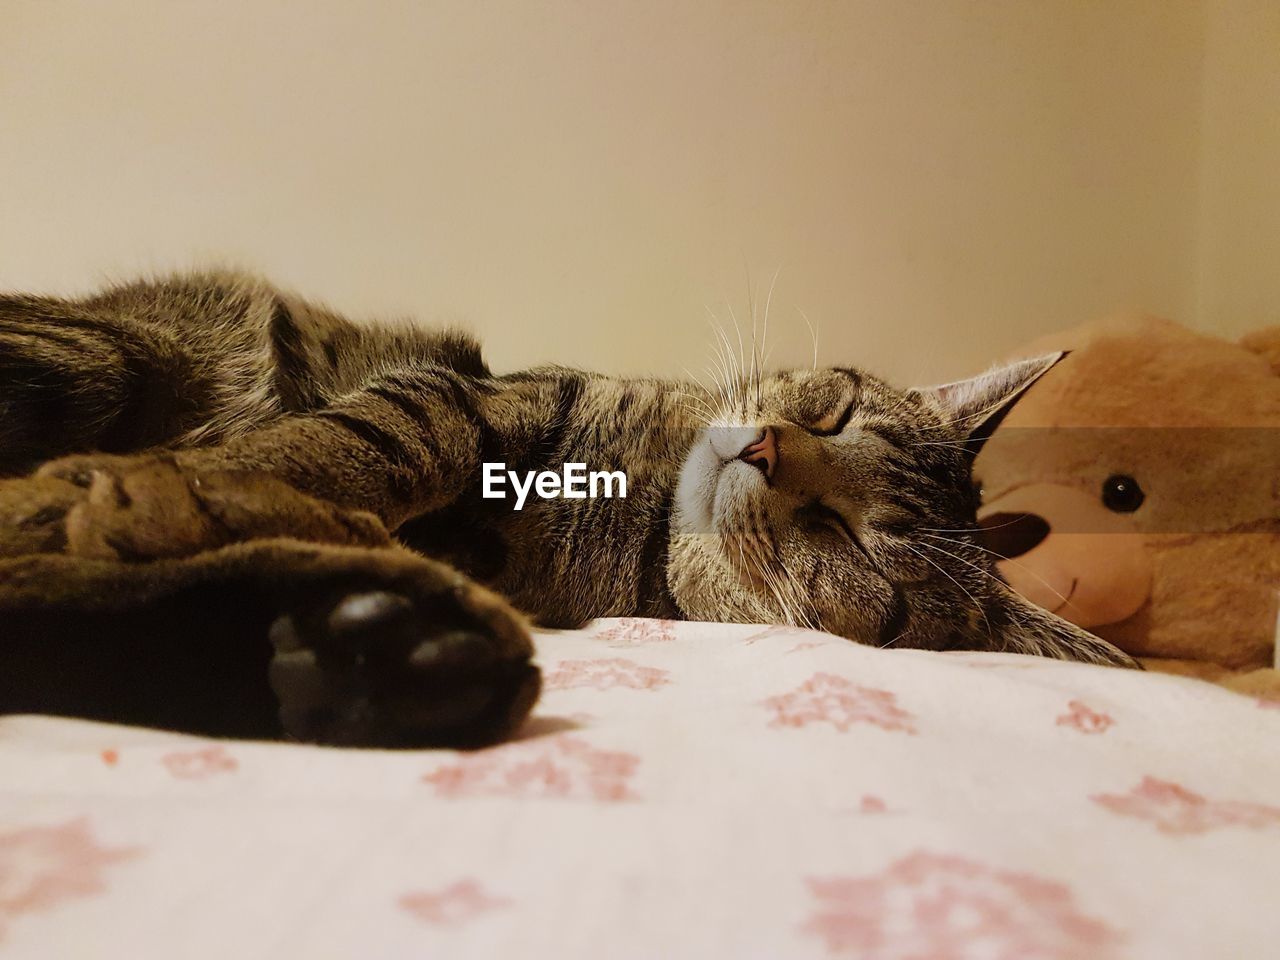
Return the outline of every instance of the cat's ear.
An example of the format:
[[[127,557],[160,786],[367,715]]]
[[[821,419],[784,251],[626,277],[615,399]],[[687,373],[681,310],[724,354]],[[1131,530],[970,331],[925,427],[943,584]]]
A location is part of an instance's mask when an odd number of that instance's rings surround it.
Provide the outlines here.
[[[947,421],[954,424],[967,439],[966,446],[974,456],[1019,396],[1065,356],[1065,351],[1052,354],[1014,362],[969,379],[930,387],[919,388],[916,392],[933,398],[942,408]]]

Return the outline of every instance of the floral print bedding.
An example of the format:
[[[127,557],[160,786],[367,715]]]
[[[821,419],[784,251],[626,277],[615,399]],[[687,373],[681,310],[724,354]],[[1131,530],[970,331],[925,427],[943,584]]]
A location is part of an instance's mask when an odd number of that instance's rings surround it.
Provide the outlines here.
[[[1196,681],[1005,655],[878,650],[797,628],[606,619],[583,630],[539,635],[547,693],[518,740],[483,751],[375,752],[202,739],[38,716],[0,719],[0,958],[164,957],[311,958],[864,958],[870,960],[1261,957],[1274,955],[1280,932],[1280,704],[1243,697]]]

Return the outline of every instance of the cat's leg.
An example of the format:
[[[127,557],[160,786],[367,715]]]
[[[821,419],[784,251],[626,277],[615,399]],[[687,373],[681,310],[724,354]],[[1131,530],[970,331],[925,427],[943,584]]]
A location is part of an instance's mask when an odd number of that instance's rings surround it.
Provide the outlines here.
[[[115,542],[127,545],[118,554],[136,559],[192,553],[236,541],[283,534],[326,541],[333,537],[312,534],[307,527],[282,525],[281,515],[302,516],[314,498],[337,505],[344,512],[372,513],[390,530],[409,518],[449,504],[477,474],[479,461],[492,433],[478,407],[484,387],[453,372],[428,366],[386,374],[324,409],[287,416],[225,444],[133,456],[73,456],[46,463],[32,479],[69,483],[87,490],[86,504],[67,524],[81,533],[71,538],[70,550],[82,552],[81,544]],[[222,524],[177,517],[181,503],[198,510],[212,498],[204,492],[216,483]],[[162,543],[164,526],[174,526],[171,544]],[[290,498],[302,501],[296,508],[284,508]]]
[[[375,377],[367,386],[322,409],[284,417],[225,444],[135,455],[75,455],[48,462],[31,477],[0,480],[0,556],[50,549],[136,560],[185,555],[253,538],[286,535],[302,539],[338,543],[386,543],[388,535],[375,516],[391,528],[411,516],[442,506],[457,496],[476,469],[489,429],[478,407],[483,387],[452,371],[423,365]]]
[[[399,747],[478,744],[501,738],[516,728],[536,700],[539,678],[525,624],[505,602],[451,568],[392,546],[377,549],[318,545],[276,538],[145,564],[47,554],[0,560],[0,711],[55,713],[223,735],[278,736],[327,744]]]
[[[44,460],[79,451],[127,452],[166,442],[199,420],[204,385],[197,360],[175,334],[124,315],[88,309],[73,302],[44,297],[0,296],[0,477],[24,475]]]
[[[420,364],[372,376],[362,387],[321,408],[285,416],[223,444],[175,450],[170,461],[194,480],[206,472],[257,474],[274,477],[307,494],[348,508],[372,512],[392,530],[410,517],[442,507],[457,497],[464,483],[476,475],[483,450],[493,434],[481,409],[488,388],[482,382],[430,364]],[[38,473],[83,485],[91,483],[95,473],[119,477],[143,461],[133,457],[74,456],[47,463]]]
[[[53,459],[28,478],[0,480],[0,557],[51,551],[136,561],[193,554],[235,542],[282,535],[328,543],[387,543],[387,529],[457,498],[493,434],[479,408],[487,383],[482,363],[448,338],[388,331],[357,336],[335,317],[320,323],[316,310],[249,281],[190,278],[125,288],[79,302],[26,296],[0,299],[0,477],[67,450],[93,450]],[[346,335],[347,354],[326,353],[327,335]],[[263,399],[249,417],[246,395]]]
[[[61,553],[67,547],[66,515],[87,498],[85,490],[67,481],[51,477],[45,478],[0,479],[0,558],[40,553]]]
[[[0,557],[42,553],[66,553],[89,558],[137,561],[186,556],[256,537],[286,537],[318,543],[384,546],[392,541],[385,527],[372,514],[341,508],[302,494],[283,482],[262,474],[194,473],[179,469],[168,454],[121,461],[128,466],[118,474],[97,470],[84,485],[48,475],[0,481]]]

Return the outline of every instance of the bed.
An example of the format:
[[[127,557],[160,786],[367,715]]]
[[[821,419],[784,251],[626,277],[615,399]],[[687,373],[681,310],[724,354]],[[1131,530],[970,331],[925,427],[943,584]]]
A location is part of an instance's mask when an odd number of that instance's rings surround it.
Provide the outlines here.
[[[582,630],[538,635],[547,693],[516,741],[482,751],[375,752],[208,740],[41,716],[0,719],[0,958],[557,958],[874,958],[878,960],[1267,957],[1280,951],[1280,703],[1249,698],[1192,680],[1006,655],[873,649],[800,628],[603,619]]]

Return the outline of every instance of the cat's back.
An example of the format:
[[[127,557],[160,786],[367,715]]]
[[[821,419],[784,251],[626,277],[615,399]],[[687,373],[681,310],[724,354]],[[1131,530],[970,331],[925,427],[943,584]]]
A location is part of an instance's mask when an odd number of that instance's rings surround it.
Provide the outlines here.
[[[124,384],[139,398],[140,415],[163,404],[171,412],[146,430],[145,443],[205,444],[227,441],[283,415],[318,409],[387,375],[424,366],[448,368],[466,379],[489,376],[477,342],[462,334],[397,319],[352,320],[322,304],[298,295],[247,271],[217,269],[177,272],[116,283],[84,296],[64,298],[20,295],[0,296],[0,317],[12,313],[29,326],[46,332],[43,362],[58,366],[62,379]]]
[[[208,344],[224,349],[235,344],[267,351],[276,364],[304,369],[314,377],[356,379],[370,367],[413,361],[433,362],[473,377],[489,376],[476,340],[453,329],[437,329],[399,317],[350,319],[319,301],[305,298],[254,273],[230,268],[170,273],[116,284],[75,302],[79,308],[178,333],[195,345]]]

